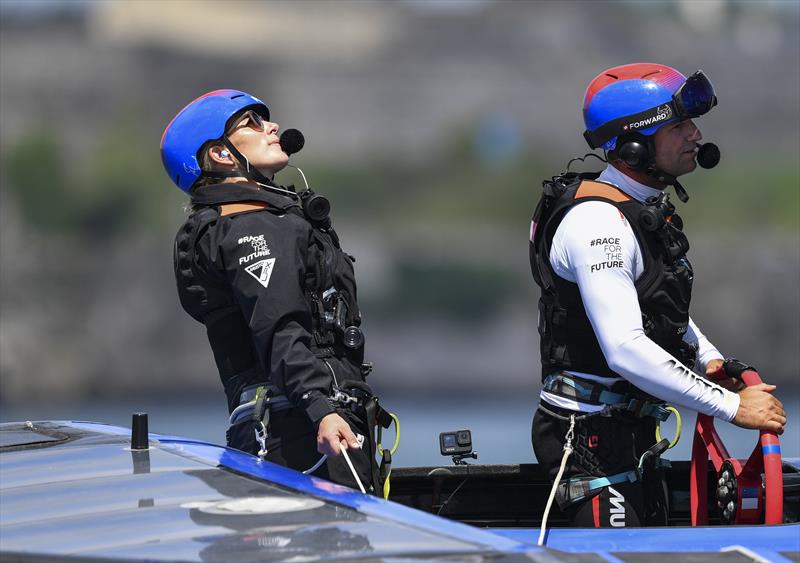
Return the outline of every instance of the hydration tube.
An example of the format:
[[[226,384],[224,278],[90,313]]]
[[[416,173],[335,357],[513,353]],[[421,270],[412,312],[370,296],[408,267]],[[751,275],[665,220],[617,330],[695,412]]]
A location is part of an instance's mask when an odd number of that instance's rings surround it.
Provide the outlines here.
[[[312,467],[302,472],[302,473],[307,475],[312,473],[318,469],[326,460],[328,456],[325,454],[321,456],[321,458]]]

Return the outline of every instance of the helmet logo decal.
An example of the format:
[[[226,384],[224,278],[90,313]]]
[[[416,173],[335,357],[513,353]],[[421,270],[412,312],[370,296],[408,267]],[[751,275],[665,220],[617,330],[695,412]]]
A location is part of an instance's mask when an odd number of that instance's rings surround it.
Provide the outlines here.
[[[245,270],[265,288],[268,286],[276,258],[270,258],[258,262],[246,267]]]
[[[192,158],[191,162],[183,163],[183,167],[185,172],[189,174],[197,174],[201,171],[199,166],[195,157]]]
[[[658,107],[655,115],[638,121],[633,122],[623,126],[623,131],[627,131],[645,128],[657,123],[670,119],[673,114],[670,104],[665,104]]]

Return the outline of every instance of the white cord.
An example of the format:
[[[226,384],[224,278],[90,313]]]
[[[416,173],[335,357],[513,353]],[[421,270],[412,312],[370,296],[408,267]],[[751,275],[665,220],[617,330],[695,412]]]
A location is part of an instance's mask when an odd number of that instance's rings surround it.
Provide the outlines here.
[[[334,385],[338,390],[339,384],[338,386],[338,381],[336,377],[335,372],[330,364],[327,360],[323,360],[324,364],[325,364],[332,375]]]
[[[288,167],[291,167],[296,169],[301,175],[305,185],[307,191],[310,189],[305,176],[302,170],[298,167],[291,164],[287,164]]]
[[[344,457],[359,488],[363,494],[366,494],[366,491],[361,481],[356,472],[347,452],[347,446],[346,442],[341,442],[341,452]]]
[[[292,191],[266,184],[255,182],[258,185],[265,189],[282,193],[291,197],[297,200],[299,198],[298,194]]]
[[[308,469],[302,472],[304,474],[310,474],[317,470],[326,460],[328,456],[325,453],[318,461],[315,465]]]
[[[558,473],[551,489],[544,513],[537,545],[543,547],[548,516],[559,484],[565,469],[567,460],[573,451],[572,445],[572,441],[574,433],[575,415],[570,415],[570,425],[566,435],[566,441],[564,447],[564,453]]]

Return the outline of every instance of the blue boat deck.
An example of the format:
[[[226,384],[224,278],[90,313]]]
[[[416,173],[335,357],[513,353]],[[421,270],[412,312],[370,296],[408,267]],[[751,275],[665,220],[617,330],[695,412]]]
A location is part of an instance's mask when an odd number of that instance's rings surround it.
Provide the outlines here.
[[[0,424],[0,559],[24,561],[308,561],[459,561],[503,563],[518,561],[793,561],[800,561],[800,524],[773,526],[643,529],[551,529],[545,549],[535,546],[538,530],[519,528],[481,529],[370,496],[284,468],[228,448],[176,437],[151,435],[148,450],[131,450],[129,429],[79,421]]]

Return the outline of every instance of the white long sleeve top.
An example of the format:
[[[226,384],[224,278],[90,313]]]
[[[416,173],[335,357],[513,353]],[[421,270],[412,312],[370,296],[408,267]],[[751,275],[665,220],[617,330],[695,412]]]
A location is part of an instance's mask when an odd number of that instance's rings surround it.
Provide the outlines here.
[[[739,407],[739,397],[695,373],[692,369],[704,370],[707,363],[722,356],[690,318],[684,341],[698,345],[698,360],[695,366],[686,367],[645,335],[635,283],[644,270],[644,255],[631,227],[620,211],[613,205],[600,201],[589,201],[578,204],[568,211],[555,232],[550,252],[550,262],[556,275],[577,285],[588,317],[608,365],[616,373],[640,389],[671,404],[685,407],[729,421],[733,419]],[[649,196],[659,195],[660,191],[637,182],[609,165],[597,180],[615,186],[642,203]],[[541,400],[568,409],[586,412],[596,411],[603,407],[572,400],[542,390]],[[609,386],[618,379],[577,372],[568,372]],[[608,243],[596,244],[598,239]]]

